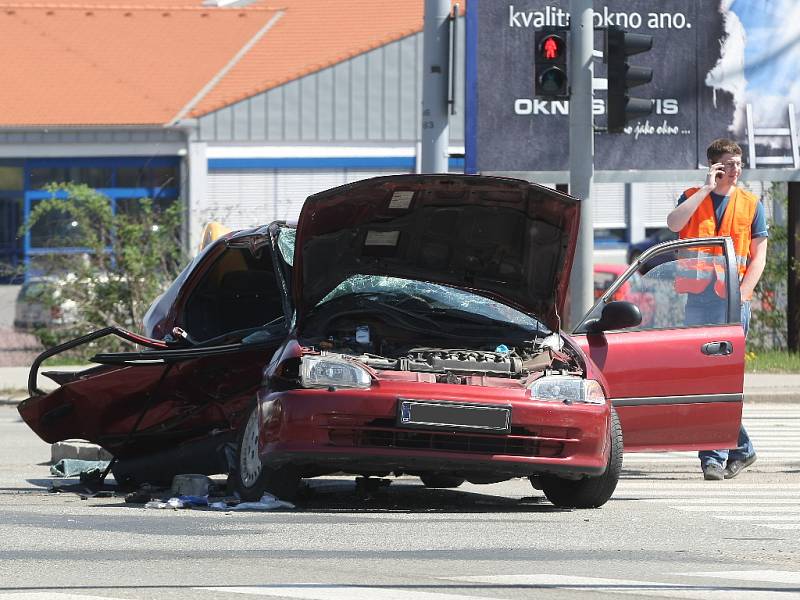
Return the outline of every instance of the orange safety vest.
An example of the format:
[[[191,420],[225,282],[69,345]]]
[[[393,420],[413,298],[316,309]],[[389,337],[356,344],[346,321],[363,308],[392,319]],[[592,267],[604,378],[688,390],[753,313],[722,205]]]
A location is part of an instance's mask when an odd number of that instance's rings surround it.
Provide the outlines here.
[[[734,187],[727,205],[720,225],[717,230],[714,208],[710,195],[705,197],[679,234],[679,239],[722,236],[732,238],[740,282],[746,271],[750,250],[752,224],[758,206],[758,198],[750,192]],[[705,247],[681,252],[675,284],[676,291],[680,293],[702,293],[716,275],[714,290],[720,298],[726,298],[725,267],[722,247]],[[699,188],[689,188],[683,194],[688,200]]]

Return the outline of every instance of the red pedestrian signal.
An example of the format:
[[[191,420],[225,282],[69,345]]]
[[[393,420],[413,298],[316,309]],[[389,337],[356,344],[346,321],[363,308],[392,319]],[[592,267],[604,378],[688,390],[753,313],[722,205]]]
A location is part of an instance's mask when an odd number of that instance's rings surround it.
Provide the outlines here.
[[[542,57],[546,60],[554,60],[558,58],[563,50],[563,40],[555,35],[548,35],[542,43],[541,51]]]
[[[534,75],[536,96],[555,97],[568,97],[569,91],[567,72],[567,31],[555,31],[551,29],[544,29],[535,31],[535,70]]]

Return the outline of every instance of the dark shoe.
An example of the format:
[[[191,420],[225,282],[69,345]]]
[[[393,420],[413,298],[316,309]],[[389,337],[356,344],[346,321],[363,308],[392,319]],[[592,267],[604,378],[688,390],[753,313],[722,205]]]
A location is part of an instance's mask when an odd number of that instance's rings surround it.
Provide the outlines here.
[[[703,472],[705,480],[723,480],[725,477],[725,472],[721,466],[714,464],[709,464],[702,467]]]
[[[728,462],[724,472],[724,479],[731,479],[735,477],[756,461],[757,457],[754,453],[750,458],[743,460],[733,460]]]

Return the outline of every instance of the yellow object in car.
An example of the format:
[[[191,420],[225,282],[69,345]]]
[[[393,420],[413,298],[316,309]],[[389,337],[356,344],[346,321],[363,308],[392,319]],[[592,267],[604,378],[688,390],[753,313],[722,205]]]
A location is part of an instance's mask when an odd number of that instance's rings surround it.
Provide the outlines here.
[[[217,222],[210,222],[205,225],[201,235],[201,241],[197,251],[202,251],[204,248],[217,239],[230,232],[230,229]]]

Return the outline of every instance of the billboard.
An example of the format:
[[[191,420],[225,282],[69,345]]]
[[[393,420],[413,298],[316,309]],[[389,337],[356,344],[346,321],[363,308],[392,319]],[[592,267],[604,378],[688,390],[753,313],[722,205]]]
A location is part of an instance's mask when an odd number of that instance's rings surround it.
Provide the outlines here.
[[[594,0],[595,50],[603,51],[603,29],[610,26],[653,36],[653,50],[629,58],[630,64],[653,68],[653,82],[633,89],[633,95],[655,99],[653,114],[631,121],[621,134],[596,133],[595,138],[595,168],[599,170],[693,170],[706,163],[705,148],[714,137],[732,137],[746,148],[748,104],[754,128],[789,128],[790,103],[800,109],[800,4],[794,0]],[[568,142],[569,100],[534,97],[534,31],[542,27],[569,27],[569,0],[470,0],[467,7],[467,99],[466,168],[468,172],[507,171],[563,171],[568,169],[569,146]],[[789,135],[757,139],[758,155],[792,155]],[[593,105],[596,126],[606,125],[606,91],[595,90]],[[606,78],[606,67],[600,58],[594,60],[595,78]]]

